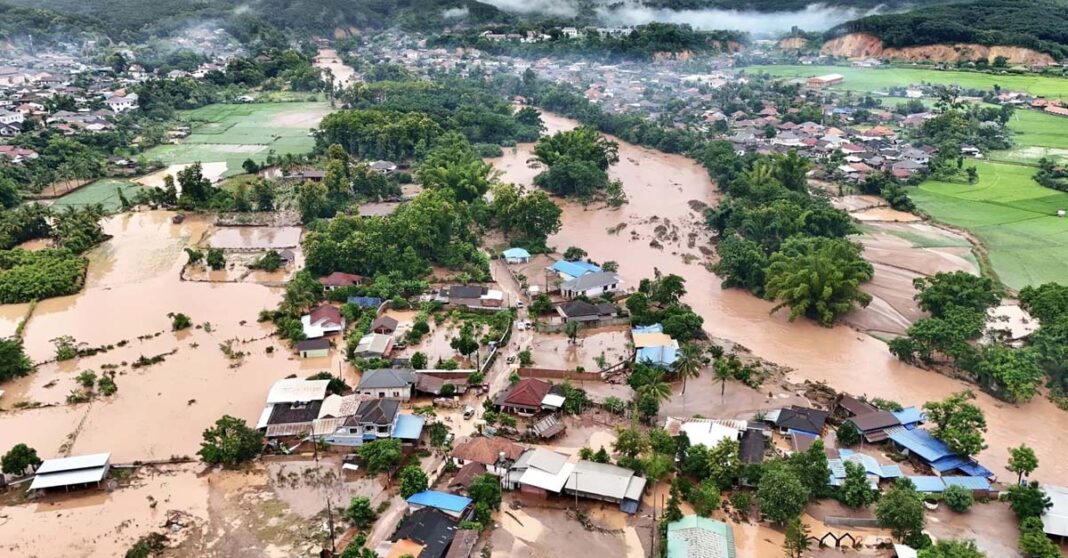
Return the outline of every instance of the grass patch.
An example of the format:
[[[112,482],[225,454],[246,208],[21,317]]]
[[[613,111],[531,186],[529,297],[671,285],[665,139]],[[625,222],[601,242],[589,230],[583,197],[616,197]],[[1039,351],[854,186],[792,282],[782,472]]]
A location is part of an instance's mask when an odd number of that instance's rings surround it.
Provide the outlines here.
[[[317,126],[322,117],[332,111],[327,102],[278,102],[249,104],[215,104],[179,113],[179,119],[191,124],[191,134],[179,144],[157,146],[146,153],[147,158],[162,160],[166,165],[223,161],[227,163],[226,178],[244,172],[240,165],[248,158],[262,163],[271,151],[277,154],[300,154],[310,152],[314,146],[314,139],[308,132]]]
[[[911,193],[919,208],[937,220],[967,229],[980,238],[988,250],[991,266],[1001,281],[1014,290],[1027,285],[1062,280],[1068,275],[1068,218],[1056,217],[1057,210],[1068,210],[1068,194],[1042,187],[1031,179],[1035,169],[1028,166],[990,162],[976,162],[980,181],[974,185],[933,181],[925,182]]]
[[[1049,98],[1068,99],[1068,80],[1054,77],[1023,74],[998,75],[981,73],[906,67],[860,68],[841,66],[767,65],[758,65],[745,68],[749,73],[764,73],[787,78],[804,78],[833,73],[842,74],[845,78],[844,83],[831,87],[836,90],[866,92],[884,91],[890,87],[924,83],[943,85],[958,85],[965,88],[984,89],[993,89],[995,84],[1000,85],[1002,89],[1024,91]]]

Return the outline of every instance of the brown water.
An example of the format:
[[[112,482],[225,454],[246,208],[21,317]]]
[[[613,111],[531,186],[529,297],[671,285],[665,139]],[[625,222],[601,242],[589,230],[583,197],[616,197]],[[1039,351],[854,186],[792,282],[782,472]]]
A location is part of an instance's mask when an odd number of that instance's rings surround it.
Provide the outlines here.
[[[227,249],[253,249],[257,248],[266,249],[293,248],[299,244],[302,229],[298,227],[277,227],[242,226],[238,227],[219,227],[208,236],[207,244],[212,247]]]
[[[53,338],[66,334],[92,347],[128,341],[123,347],[73,361],[44,364],[30,377],[5,384],[4,408],[9,408],[18,401],[32,401],[56,407],[0,414],[0,448],[26,441],[47,458],[64,453],[112,452],[114,462],[168,458],[174,455],[192,455],[198,450],[202,431],[225,413],[254,423],[262,410],[264,397],[273,382],[291,374],[306,376],[321,370],[342,371],[350,382],[355,377],[337,350],[328,358],[300,360],[269,334],[272,328],[255,322],[259,311],[276,305],[280,291],[252,283],[214,283],[181,281],[178,274],[186,258],[182,248],[197,243],[208,228],[208,221],[191,215],[180,225],[172,224],[169,212],[144,212],[118,216],[105,221],[104,228],[113,238],[91,252],[87,288],[77,295],[41,301],[24,333],[28,353],[37,363],[53,359]],[[106,365],[116,366],[118,394],[89,404],[66,406],[66,396],[75,386],[75,376],[83,370],[103,371]],[[172,334],[167,312],[184,312],[200,327]],[[168,354],[162,363],[140,368],[130,366],[137,358]],[[219,346],[230,341],[234,351],[249,353],[241,359],[229,359]]]
[[[359,79],[354,69],[342,62],[335,49],[325,48],[320,48],[314,62],[315,67],[329,70],[332,74],[334,78],[335,87],[339,89],[343,89]]]
[[[722,290],[720,280],[696,262],[687,264],[682,254],[699,255],[697,248],[689,248],[687,238],[691,232],[697,235],[695,246],[700,247],[708,238],[700,223],[700,216],[689,208],[690,199],[713,204],[719,193],[705,171],[696,163],[682,156],[669,155],[620,142],[620,163],[611,169],[610,175],[623,181],[630,203],[616,211],[583,208],[579,203],[564,202],[563,228],[549,241],[559,249],[572,245],[583,247],[596,261],[615,260],[628,287],[653,274],[653,269],[686,276],[687,302],[706,319],[704,326],[712,335],[729,338],[753,350],[759,356],[794,369],[790,379],[823,381],[840,390],[892,399],[917,405],[972,386],[904,364],[891,355],[883,342],[844,326],[825,328],[803,320],[790,323],[784,313],[769,314],[773,305],[739,290]],[[1067,474],[1068,448],[1057,441],[1068,423],[1068,415],[1042,397],[1020,407],[1008,405],[981,394],[977,397],[989,420],[988,449],[979,456],[986,466],[1004,475],[1008,447],[1026,443],[1035,449],[1043,465],[1036,473],[1037,479],[1053,481]],[[531,157],[531,145],[523,145],[491,161],[504,172],[503,180],[528,185],[539,170],[527,168],[526,160]],[[649,246],[656,234],[654,218],[682,227],[678,241],[658,240],[663,249]],[[550,114],[542,115],[551,132],[576,126],[576,122]],[[615,236],[607,231],[621,223],[628,225]]]

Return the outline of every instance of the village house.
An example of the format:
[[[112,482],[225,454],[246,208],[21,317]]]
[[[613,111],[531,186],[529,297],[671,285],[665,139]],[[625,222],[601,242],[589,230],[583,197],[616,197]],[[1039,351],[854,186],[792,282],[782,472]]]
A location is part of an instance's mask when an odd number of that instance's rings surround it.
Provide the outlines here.
[[[663,327],[660,323],[647,326],[635,326],[631,331],[633,344],[636,350],[635,361],[663,368],[671,368],[678,358],[677,354],[679,347],[678,341],[663,333]]]
[[[20,164],[27,160],[38,159],[38,154],[35,150],[8,145],[0,145],[0,158],[6,159],[13,164]]]
[[[360,338],[353,352],[355,356],[363,358],[384,358],[388,357],[393,348],[394,338],[390,335],[386,335],[375,333],[370,333]]]
[[[586,460],[579,460],[573,467],[564,488],[563,492],[585,498],[609,502],[617,504],[624,513],[633,514],[638,510],[647,480],[629,469],[615,465],[598,463]]]
[[[338,333],[344,330],[345,326],[344,320],[338,308],[328,304],[324,304],[313,310],[310,314],[302,316],[301,320],[303,332],[307,339],[314,339]]]
[[[479,436],[467,440],[456,445],[450,453],[450,457],[455,465],[462,467],[472,464],[477,464],[482,466],[486,472],[500,477],[504,477],[516,461],[522,456],[526,449],[522,446],[504,438]]]
[[[390,540],[394,542],[387,556],[392,557],[411,556],[419,558],[444,558],[454,542],[458,529],[456,520],[448,515],[433,507],[424,507],[405,517]]]
[[[560,279],[566,282],[590,273],[598,273],[602,272],[600,267],[588,262],[580,261],[571,261],[561,260],[554,263],[549,269],[557,274]]]
[[[317,338],[315,339],[307,339],[301,340],[295,343],[294,347],[301,358],[319,358],[328,356],[332,345],[328,339],[324,338]]]
[[[360,296],[351,296],[347,298],[347,303],[354,304],[364,309],[377,309],[382,305],[383,301],[380,297]]]
[[[345,447],[358,447],[365,443],[379,439],[390,438],[401,440],[402,444],[413,445],[421,438],[426,419],[422,416],[399,413],[400,401],[392,399],[373,399],[360,402],[355,412],[342,420],[333,432],[322,437],[327,444]]]
[[[560,317],[566,322],[575,322],[589,324],[595,324],[600,321],[614,318],[618,316],[618,309],[614,304],[605,302],[595,304],[582,300],[570,300],[555,307]]]
[[[379,160],[373,162],[368,165],[370,169],[380,173],[388,175],[396,171],[398,167],[395,163],[389,161]]]
[[[440,377],[429,372],[415,374],[416,377],[414,389],[418,392],[438,396],[445,393],[445,386],[448,385],[452,386],[452,395],[461,395],[467,391],[469,384],[467,376],[459,374],[451,374],[447,377]]]
[[[821,434],[829,414],[825,411],[793,405],[785,408],[773,411],[767,414],[765,419],[775,425],[783,435],[789,435],[797,432],[817,437]]]
[[[9,111],[4,109],[0,109],[0,124],[11,125],[21,125],[25,119],[25,115],[21,112],[17,111]]]
[[[413,386],[415,382],[415,374],[410,369],[379,369],[366,371],[362,374],[360,382],[355,389],[356,393],[366,397],[395,399],[403,401],[411,400]]]
[[[411,495],[407,500],[410,512],[414,513],[425,508],[434,509],[460,522],[473,513],[473,501],[469,498],[463,496],[432,490],[428,490]]]
[[[1062,540],[1068,536],[1068,488],[1046,484],[1042,484],[1041,488],[1049,498],[1051,502],[1051,506],[1044,511],[1041,517],[1044,532],[1049,536],[1060,537]]]
[[[315,420],[319,418],[319,413],[326,395],[330,380],[305,380],[297,378],[281,379],[273,385],[268,394],[265,406],[257,423],[257,429],[267,429],[272,426],[296,424],[303,425],[309,425]]]
[[[566,298],[572,299],[581,296],[593,298],[606,294],[617,292],[620,288],[622,281],[615,273],[601,271],[597,272],[587,273],[573,279],[563,282],[560,286],[561,294]]]
[[[454,307],[483,308],[501,308],[505,299],[502,291],[477,285],[455,285],[442,290],[438,299],[448,305]]]
[[[389,335],[393,334],[396,330],[399,324],[399,322],[394,318],[383,315],[374,320],[371,325],[371,331],[378,334]]]
[[[117,114],[123,113],[137,108],[137,102],[138,98],[136,94],[131,93],[130,95],[124,96],[114,95],[108,98],[105,102],[110,109]]]
[[[494,403],[498,411],[511,413],[523,416],[532,416],[544,410],[554,411],[563,406],[563,396],[558,390],[554,393],[554,386],[548,382],[534,378],[524,378],[498,395]]]
[[[522,248],[510,248],[501,253],[507,263],[512,264],[528,263],[531,257],[530,253],[526,250]]]
[[[323,286],[325,290],[330,291],[344,287],[356,286],[362,284],[363,280],[362,276],[335,271],[327,276],[318,278],[319,283]]]

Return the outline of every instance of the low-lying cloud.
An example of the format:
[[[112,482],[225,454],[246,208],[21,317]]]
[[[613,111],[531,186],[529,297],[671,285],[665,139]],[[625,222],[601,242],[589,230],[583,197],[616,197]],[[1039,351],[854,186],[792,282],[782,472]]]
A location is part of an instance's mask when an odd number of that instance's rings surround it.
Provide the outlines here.
[[[510,12],[528,14],[533,13],[558,17],[574,17],[578,12],[577,3],[573,0],[483,0],[484,3],[492,5],[502,10]]]
[[[822,31],[844,22],[868,15],[874,12],[848,8],[832,7],[820,4],[812,4],[802,10],[786,12],[765,12],[714,9],[700,10],[677,10],[636,6],[627,6],[611,8],[598,8],[597,15],[608,26],[630,26],[656,22],[686,24],[701,30],[725,29],[742,31],[757,35],[771,35],[788,31],[794,27],[809,31]]]
[[[469,9],[466,7],[459,7],[455,8],[450,8],[443,11],[442,15],[444,19],[461,19],[466,18],[469,14]]]

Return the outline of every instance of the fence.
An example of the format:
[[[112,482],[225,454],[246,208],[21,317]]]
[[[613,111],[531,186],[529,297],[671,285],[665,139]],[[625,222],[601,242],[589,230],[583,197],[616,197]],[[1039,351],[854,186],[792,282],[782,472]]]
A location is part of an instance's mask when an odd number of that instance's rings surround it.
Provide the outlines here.
[[[878,527],[878,520],[874,518],[863,518],[843,517],[829,516],[824,519],[824,524],[830,526],[857,527],[863,528],[868,527]]]
[[[567,370],[536,368],[518,368],[518,375],[522,378],[563,379],[581,381],[603,381],[602,374],[598,372],[580,372]]]
[[[631,318],[628,316],[621,317],[598,319],[585,322],[577,321],[579,331],[585,329],[614,326],[631,325]],[[567,323],[562,321],[558,323],[538,322],[536,326],[538,331],[546,333],[557,333],[566,331]]]

